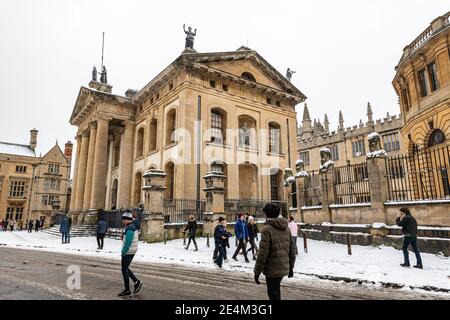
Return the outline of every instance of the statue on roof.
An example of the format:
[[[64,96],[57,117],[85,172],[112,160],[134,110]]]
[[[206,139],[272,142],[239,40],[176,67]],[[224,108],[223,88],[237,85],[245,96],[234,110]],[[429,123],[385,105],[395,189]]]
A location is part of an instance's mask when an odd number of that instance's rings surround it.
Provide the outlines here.
[[[107,71],[105,66],[103,66],[102,69],[100,78],[100,82],[104,84],[107,84]]]
[[[183,29],[186,35],[185,44],[185,49],[193,49],[194,43],[194,38],[196,35],[196,28],[192,33],[192,29],[190,25],[186,31],[185,24],[183,24]]]
[[[98,72],[95,66],[94,65],[92,72],[92,81],[97,82],[97,74]]]
[[[286,72],[286,76],[287,80],[291,81],[292,77],[293,74],[297,72],[293,70],[292,71],[289,67]]]

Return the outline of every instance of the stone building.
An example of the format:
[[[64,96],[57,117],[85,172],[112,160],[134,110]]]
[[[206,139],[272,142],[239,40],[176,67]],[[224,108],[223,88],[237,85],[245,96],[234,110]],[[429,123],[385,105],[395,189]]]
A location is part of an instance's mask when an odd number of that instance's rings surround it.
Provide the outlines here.
[[[69,122],[78,128],[74,182],[71,203],[71,212],[75,215],[83,213],[134,207],[143,201],[143,174],[149,169],[161,169],[167,174],[165,184],[165,199],[205,199],[205,182],[203,178],[209,171],[222,171],[226,176],[226,199],[265,199],[282,200],[286,197],[283,190],[282,169],[292,167],[297,159],[296,126],[295,106],[307,98],[255,51],[245,47],[230,52],[198,53],[192,49],[188,49],[140,90],[127,90],[124,96],[111,93],[111,86],[105,82],[97,82],[94,76],[88,87],[81,87]]]
[[[45,219],[47,227],[50,223],[53,210],[63,211],[67,210],[67,197],[70,174],[70,166],[72,145],[71,141],[66,143],[64,153],[57,144],[43,156],[36,156],[37,137],[38,131],[33,128],[30,132],[30,141],[28,145],[5,142],[0,142],[0,219],[10,219],[23,220],[40,218]]]
[[[367,109],[367,122],[360,120],[359,124],[348,127],[344,127],[344,118],[342,112],[339,112],[339,123],[336,131],[330,131],[330,125],[327,114],[324,115],[323,125],[319,119],[312,120],[307,105],[305,104],[303,113],[302,124],[299,126],[297,139],[298,143],[298,151],[299,159],[303,160],[307,171],[311,171],[318,170],[320,166],[320,150],[325,147],[329,148],[336,166],[361,163],[366,161],[366,155],[369,151],[367,136],[374,131],[382,135],[383,147],[390,155],[396,155],[402,153],[406,147],[401,133],[401,129],[403,125],[403,120],[401,116],[387,114],[385,118],[374,120],[372,107],[368,102]]]
[[[450,11],[444,15],[435,19],[416,39],[404,48],[403,54],[398,64],[395,68],[396,73],[392,84],[400,100],[401,111],[404,124],[402,131],[409,153],[437,146],[450,145],[450,139],[450,47],[449,43],[450,33]]]

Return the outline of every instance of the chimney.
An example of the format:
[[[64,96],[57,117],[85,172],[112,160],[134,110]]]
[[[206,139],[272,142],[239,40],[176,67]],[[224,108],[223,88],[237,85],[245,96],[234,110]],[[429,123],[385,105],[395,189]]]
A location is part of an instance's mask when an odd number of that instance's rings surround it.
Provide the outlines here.
[[[37,140],[38,130],[34,128],[31,130],[30,131],[30,142],[29,144],[31,149],[35,150],[35,149],[37,146]]]
[[[71,141],[67,141],[65,145],[64,154],[66,158],[70,161],[71,161],[72,157],[73,143]]]

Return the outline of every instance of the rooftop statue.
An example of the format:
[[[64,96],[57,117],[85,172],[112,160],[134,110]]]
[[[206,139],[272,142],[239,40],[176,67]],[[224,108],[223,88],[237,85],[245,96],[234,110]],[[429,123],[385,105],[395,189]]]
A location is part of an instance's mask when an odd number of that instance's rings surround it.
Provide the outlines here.
[[[193,49],[194,43],[194,38],[196,35],[196,28],[193,33],[191,28],[190,25],[186,31],[185,24],[183,24],[183,29],[186,35],[185,46],[186,49]]]
[[[297,71],[291,70],[289,67],[286,72],[286,78],[290,81],[291,81],[292,75]]]

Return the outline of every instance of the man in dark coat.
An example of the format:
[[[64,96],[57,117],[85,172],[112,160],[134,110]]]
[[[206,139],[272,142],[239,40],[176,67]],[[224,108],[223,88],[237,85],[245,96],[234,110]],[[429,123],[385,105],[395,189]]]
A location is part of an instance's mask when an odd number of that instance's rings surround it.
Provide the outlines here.
[[[195,238],[197,230],[197,223],[194,215],[191,215],[190,214],[188,223],[185,229],[184,228],[184,232],[188,231],[189,235],[189,238],[187,246],[185,248],[187,251],[189,247],[192,240],[193,242],[195,247],[194,251],[198,251],[198,247]]]
[[[246,246],[246,242],[248,239],[248,231],[247,226],[245,222],[245,216],[243,213],[239,213],[238,216],[238,220],[236,221],[235,228],[235,234],[237,241],[238,239],[238,244],[235,252],[232,257],[233,260],[238,261],[237,256],[240,250],[242,249],[245,260],[245,262],[249,262],[247,255]]]
[[[222,268],[222,265],[224,256],[225,244],[225,240],[232,236],[226,229],[225,224],[226,223],[224,218],[223,217],[219,217],[219,221],[217,226],[216,226],[214,231],[215,249],[215,250],[214,254],[215,256],[217,251],[217,256],[218,257],[214,258],[214,263],[220,268]]]
[[[98,247],[99,250],[102,250],[104,245],[104,240],[105,236],[108,231],[108,225],[106,221],[101,216],[100,220],[97,225],[96,232]]]
[[[280,287],[283,276],[293,277],[293,272],[296,256],[296,250],[288,225],[288,220],[283,217],[279,217],[280,211],[280,207],[276,204],[267,204],[263,209],[267,219],[265,225],[261,231],[261,236],[260,245],[254,269],[254,277],[256,284],[260,284],[259,279],[261,273],[265,274],[269,300],[280,300],[281,296]]]
[[[35,232],[38,232],[39,230],[40,224],[40,220],[38,219],[36,219],[35,224]]]
[[[423,269],[421,257],[417,247],[417,223],[415,219],[411,214],[408,208],[401,208],[396,220],[397,225],[402,227],[402,234],[404,235],[403,244],[402,248],[404,256],[404,262],[400,265],[404,267],[409,267],[410,265],[408,249],[410,243],[416,256],[417,264],[413,267]]]
[[[28,227],[27,225],[28,229],[28,233],[32,233],[33,227],[33,221],[31,218],[28,222]]]
[[[62,235],[62,243],[70,243],[70,230],[68,221],[67,217],[64,217],[61,223],[60,228],[60,232]]]

